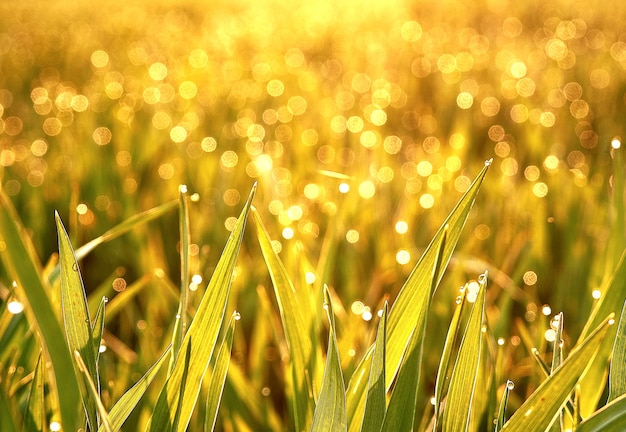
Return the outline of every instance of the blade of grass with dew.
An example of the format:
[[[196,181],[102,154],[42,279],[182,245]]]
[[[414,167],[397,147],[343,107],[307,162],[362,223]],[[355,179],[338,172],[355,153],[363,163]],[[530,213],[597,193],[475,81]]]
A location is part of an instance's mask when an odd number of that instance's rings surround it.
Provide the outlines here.
[[[239,313],[234,312],[231,318],[225,335],[219,347],[211,373],[207,395],[204,430],[207,431],[213,431],[217,420],[218,411],[220,404],[229,367],[235,327],[236,321],[240,319]]]
[[[496,419],[495,424],[494,432],[499,432],[502,428],[506,421],[506,409],[510,392],[514,387],[513,381],[507,380],[500,402]]]
[[[68,430],[75,430],[80,427],[79,414],[80,396],[77,379],[72,365],[72,361],[64,333],[47,294],[50,288],[46,281],[41,278],[42,270],[31,242],[26,233],[15,210],[4,189],[0,188],[0,241],[4,243],[4,247],[0,249],[0,257],[9,276],[17,282],[18,289],[23,291],[24,297],[30,306],[24,309],[29,322],[36,325],[43,345],[48,353],[52,365],[53,379],[51,386],[59,403],[60,420],[64,428]],[[59,391],[61,383],[64,391]]]
[[[334,316],[331,297],[327,287],[324,287],[324,294],[325,299],[324,306],[327,312],[330,325],[327,359],[324,372],[321,389],[315,409],[311,428],[311,432],[329,432],[327,431],[339,432],[347,430],[346,404],[345,386],[342,372],[337,343]]]
[[[26,411],[24,418],[23,430],[28,431],[43,431],[45,426],[46,420],[45,405],[44,384],[44,366],[43,353],[40,353],[35,368],[30,390],[29,393]]]
[[[626,394],[626,302],[625,302],[622,309],[612,352],[612,356],[610,365],[609,382],[609,391],[608,402],[610,402],[625,394]]]
[[[430,295],[425,296],[425,301],[417,312],[418,318],[400,366],[396,383],[390,398],[389,404],[382,427],[380,432],[408,432],[413,430],[418,388],[421,372],[421,367],[423,348],[423,343],[426,329],[427,317],[433,293],[436,288],[437,275],[440,273],[442,256],[447,239],[448,228],[446,227],[434,266],[431,280]]]
[[[384,422],[386,410],[385,362],[386,330],[386,324],[388,309],[388,304],[385,300],[378,327],[375,342],[375,346],[369,376],[369,380],[361,432],[379,432]]]
[[[482,330],[484,318],[485,297],[487,274],[482,274],[479,278],[479,290],[470,314],[466,328],[462,338],[458,356],[455,362],[450,379],[450,383],[446,399],[446,405],[443,411],[442,424],[442,431],[458,431],[467,430],[472,412],[472,404],[481,360],[483,335]]]
[[[550,323],[550,327],[554,330],[553,352],[552,361],[550,368],[550,375],[561,365],[563,358],[563,343],[562,339],[563,327],[563,313],[561,312],[553,317]],[[561,432],[563,429],[563,410],[561,409],[558,415],[558,419],[551,425],[551,430],[555,432]]]
[[[95,384],[79,351],[75,350],[74,354],[78,367],[85,380],[87,389],[90,393],[93,400],[94,400],[101,424],[101,426],[105,432],[113,432],[109,421],[108,414],[101,401],[99,391]]]
[[[169,211],[175,208],[178,204],[178,200],[173,200],[143,212],[134,215],[87,243],[79,247],[75,251],[75,255],[78,261],[83,259],[97,247],[102,244],[117,238],[137,227],[160,217]],[[58,263],[50,273],[48,277],[51,286],[58,279],[60,268]]]
[[[605,317],[612,313],[617,316],[621,312],[621,308],[626,297],[626,251],[625,249],[616,267],[591,314],[582,331],[579,341],[583,340]],[[617,330],[616,326],[608,330],[607,337],[597,355],[596,360],[580,383],[581,387],[581,414],[584,419],[595,411],[597,405],[602,396],[603,388],[597,384],[606,380],[608,371],[607,366],[613,345],[613,341]]]
[[[181,345],[181,350],[187,350],[189,344],[191,352],[189,369],[184,383],[183,378],[185,370],[184,362],[177,360],[170,376],[161,391],[148,426],[148,430],[161,432],[173,430],[175,417],[179,415],[178,430],[186,430],[188,424],[197,401],[202,381],[208,367],[219,333],[222,324],[229,295],[232,278],[252,201],[256,191],[256,183],[252,189],[245,205],[233,229],[203,296],[195,316],[190,325]],[[180,412],[173,411],[179,404],[180,390],[184,385],[185,391]]]
[[[414,311],[419,310],[426,301],[425,296],[430,295],[431,273],[438,255],[438,249],[447,230],[447,240],[442,257],[441,271],[436,278],[435,284],[438,284],[449,261],[487,171],[491,164],[489,160],[445,220],[433,238],[409,276],[399,293],[389,313],[388,330],[386,384],[388,389],[396,374],[402,357],[411,334],[416,325],[417,317]],[[356,432],[360,426],[365,402],[365,387],[367,383],[366,377],[371,359],[372,347],[368,351],[354,371],[348,384],[347,405],[350,432]]]
[[[96,351],[96,364],[97,366],[99,361],[100,355],[100,348],[102,340],[102,336],[104,331],[105,315],[105,310],[108,300],[106,297],[102,297],[101,301],[97,310],[93,325],[92,332],[92,343]]]
[[[172,340],[172,356],[170,360],[169,372],[171,373],[181,345],[187,323],[186,317],[187,313],[187,295],[189,287],[189,261],[190,249],[189,215],[186,200],[187,187],[184,185],[180,185],[179,190],[179,221],[180,243],[181,280],[180,293],[180,299],[174,325]]]
[[[623,432],[626,428],[626,415],[623,414],[626,412],[626,394],[624,394],[613,400],[595,412],[578,425],[575,432]]]
[[[594,359],[603,340],[607,334],[608,329],[614,322],[613,315],[610,315],[582,342],[575,347],[564,361],[531,395],[515,412],[502,428],[502,432],[526,432],[530,430],[546,430],[550,425],[559,411],[569,398],[577,382],[585,373]]]
[[[305,430],[310,421],[313,410],[313,403],[311,386],[307,378],[312,376],[311,365],[312,347],[309,335],[309,329],[303,320],[301,311],[303,307],[298,300],[293,284],[282,262],[272,247],[270,237],[257,211],[253,208],[252,213],[256,224],[258,240],[272,281],[287,342],[291,359],[290,372],[293,389],[291,404],[293,412],[295,430],[300,431]]]
[[[117,400],[109,412],[108,416],[111,427],[114,431],[119,431],[126,420],[142,399],[146,391],[153,380],[160,371],[162,367],[166,362],[171,354],[171,344],[159,358],[141,378]],[[97,432],[104,432],[102,425]]]
[[[87,304],[87,300],[79,268],[69,238],[57,212],[55,216],[58,235],[62,309],[66,335],[69,348],[71,352],[78,351],[86,366],[87,372],[99,391],[99,378],[96,360],[100,342],[95,346],[92,337],[93,332]],[[90,430],[98,430],[98,420],[96,402],[89,390],[86,382],[82,382],[83,385],[79,386],[83,403],[85,409]]]
[[[435,428],[439,422],[439,418],[441,414],[441,405],[444,393],[449,383],[449,377],[448,373],[451,359],[453,346],[460,328],[462,313],[466,303],[467,283],[457,298],[456,303],[457,304],[446,336],[437,374],[435,385],[435,391],[434,420]]]

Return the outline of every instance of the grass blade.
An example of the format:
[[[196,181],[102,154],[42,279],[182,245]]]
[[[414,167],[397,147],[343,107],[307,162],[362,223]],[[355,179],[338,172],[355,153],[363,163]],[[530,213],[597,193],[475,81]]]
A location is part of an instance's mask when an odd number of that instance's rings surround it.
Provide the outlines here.
[[[441,260],[441,270],[435,279],[435,286],[438,284],[455,248],[479,189],[483,181],[491,161],[487,161],[484,167],[443,223],[428,246],[406,281],[393,305],[389,314],[388,329],[386,384],[388,389],[396,374],[409,339],[417,323],[418,318],[414,311],[420,310],[430,294],[431,273],[439,254],[439,247],[446,235],[447,239]],[[348,385],[347,400],[348,417],[350,422],[349,428],[350,432],[358,430],[361,423],[365,401],[365,387],[368,381],[362,378],[366,376],[371,360],[371,348],[353,373]]]
[[[387,301],[385,301],[381,317],[378,326],[372,363],[369,376],[369,380],[363,422],[361,428],[361,432],[376,432],[380,431],[384,421],[386,410],[385,362],[386,328],[388,305]]]
[[[626,417],[624,414],[626,411],[626,394],[623,394],[606,405],[597,411],[578,425],[575,432],[621,432],[626,430]]]
[[[149,425],[149,430],[162,432],[173,430],[175,417],[179,416],[178,431],[186,429],[197,401],[202,381],[205,374],[216,343],[223,320],[226,306],[229,295],[232,277],[252,200],[256,191],[255,185],[230,235],[226,245],[204,294],[195,316],[181,344],[181,350],[190,349],[190,365],[186,375],[184,362],[177,360],[170,376],[160,394]],[[180,390],[184,386],[185,394],[180,404],[182,410],[177,413],[174,408],[179,406]]]
[[[207,395],[207,399],[205,415],[205,431],[210,431],[214,430],[217,418],[219,406],[221,401],[225,382],[228,371],[233,341],[235,325],[236,321],[240,319],[239,313],[235,312],[231,318],[225,335],[220,345],[211,374]]]
[[[502,429],[503,432],[525,432],[531,430],[546,430],[550,425],[570,396],[576,384],[592,362],[610,326],[614,322],[612,314],[581,343],[574,349],[560,367],[555,370],[515,412]]]
[[[59,257],[61,288],[62,309],[66,335],[69,348],[72,352],[77,351],[84,362],[90,378],[97,387],[99,393],[99,379],[96,361],[99,345],[95,346],[92,337],[91,319],[90,319],[86,296],[79,268],[67,233],[57,212],[55,216],[57,227],[59,246]],[[97,430],[98,426],[98,420],[96,402],[88,388],[87,382],[80,386],[82,399],[90,429]]]
[[[609,384],[609,390],[608,403],[625,394],[626,392],[626,303],[625,301],[621,314],[612,353],[612,357],[610,365]]]
[[[272,247],[270,237],[257,211],[253,209],[252,213],[256,224],[258,240],[272,281],[287,342],[289,349],[291,361],[290,367],[293,386],[291,403],[293,408],[294,424],[295,430],[300,431],[305,430],[310,421],[313,405],[311,386],[306,377],[312,376],[311,367],[312,347],[308,329],[303,320],[301,311],[305,307],[299,303],[294,286],[282,262]]]
[[[101,422],[101,426],[105,432],[113,432],[107,413],[100,399],[99,391],[92,379],[87,367],[78,351],[74,351],[75,358],[79,369],[83,376],[87,385],[87,388],[91,395],[91,397],[94,401]]]
[[[108,416],[111,427],[114,431],[119,431],[126,420],[143,397],[148,387],[168,359],[171,353],[171,346],[169,346],[162,355],[138,381],[119,398],[110,411]],[[97,432],[104,432],[102,426]]]
[[[24,295],[20,298],[27,299],[29,306],[25,309],[29,322],[37,325],[42,343],[48,354],[52,363],[53,377],[51,387],[58,397],[59,405],[60,419],[53,415],[53,420],[60,420],[63,426],[67,430],[75,430],[79,428],[79,412],[80,396],[77,379],[72,364],[72,359],[66,343],[65,336],[47,294],[51,287],[41,278],[42,270],[31,243],[4,189],[0,188],[0,240],[6,246],[0,249],[0,257],[8,275],[17,282],[18,289],[23,290]],[[62,385],[63,391],[58,391]]]
[[[190,244],[189,221],[188,206],[187,208],[186,197],[187,188],[184,184],[179,187],[179,220],[180,242],[181,280],[180,290],[181,290],[179,305],[175,320],[172,341],[172,354],[169,373],[173,369],[174,363],[177,357],[187,324],[186,316],[187,312],[187,296],[189,284],[189,250]]]
[[[324,307],[328,315],[330,326],[329,334],[328,353],[320,392],[314,414],[311,432],[329,432],[327,431],[339,432],[347,430],[346,401],[344,380],[340,362],[336,336],[335,324],[331,298],[326,286],[324,292],[325,301]]]
[[[500,402],[495,424],[494,432],[499,432],[502,428],[506,421],[506,409],[510,392],[514,387],[513,381],[507,380]]]
[[[472,308],[459,350],[459,353],[452,371],[446,404],[443,413],[442,423],[443,431],[458,431],[467,430],[472,412],[473,400],[480,363],[482,348],[482,329],[484,318],[485,294],[487,274],[479,276],[479,289],[476,300]]]
[[[96,355],[96,365],[98,365],[100,354],[100,347],[104,330],[105,316],[105,308],[108,301],[107,297],[103,297],[100,303],[95,316],[92,331],[92,343],[95,349]]]
[[[28,431],[43,431],[46,423],[45,407],[44,402],[44,363],[41,352],[37,361],[31,386],[29,393],[27,408],[24,418],[23,430]]]

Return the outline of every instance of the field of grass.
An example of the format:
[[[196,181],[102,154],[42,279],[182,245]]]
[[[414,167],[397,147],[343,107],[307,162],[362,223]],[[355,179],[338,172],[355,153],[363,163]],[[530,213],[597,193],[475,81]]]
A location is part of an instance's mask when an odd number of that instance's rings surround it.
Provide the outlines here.
[[[458,1],[222,1],[106,1],[80,5],[65,0],[0,2],[0,431],[186,430],[263,431],[288,430],[412,431],[625,430],[626,418],[626,320],[621,317],[626,295],[626,223],[622,137],[626,137],[626,5],[594,1],[521,2],[486,0],[471,4]]]

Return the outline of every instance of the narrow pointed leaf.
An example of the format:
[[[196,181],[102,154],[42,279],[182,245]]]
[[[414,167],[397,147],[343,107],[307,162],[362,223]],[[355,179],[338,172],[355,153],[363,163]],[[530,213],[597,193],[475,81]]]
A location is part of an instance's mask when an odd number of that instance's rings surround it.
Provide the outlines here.
[[[187,350],[190,344],[190,364],[186,375],[184,362],[177,359],[171,374],[160,394],[148,428],[152,431],[163,432],[173,430],[175,417],[179,418],[177,431],[186,430],[194,408],[196,404],[202,381],[208,367],[219,333],[223,320],[230,289],[233,274],[249,211],[256,189],[255,185],[232,231],[192,322],[181,344],[181,350]],[[181,387],[185,387],[185,395],[180,404],[180,412],[176,412],[179,405],[180,391]]]
[[[514,387],[513,381],[508,380],[504,388],[502,396],[500,402],[495,424],[494,432],[499,432],[502,428],[506,421],[506,409],[510,392]]]
[[[108,301],[107,297],[103,297],[99,305],[94,321],[92,332],[92,343],[95,350],[96,356],[96,366],[99,360],[100,354],[100,347],[103,333],[104,329],[105,317],[105,308]]]
[[[96,359],[99,346],[94,346],[92,335],[91,320],[89,314],[88,305],[79,267],[67,233],[57,212],[55,216],[57,227],[59,247],[59,257],[61,288],[62,309],[66,335],[69,348],[72,352],[77,350],[85,363],[87,372],[99,391],[99,380]],[[91,430],[97,430],[98,424],[96,403],[88,389],[87,385],[80,386],[83,404]]]
[[[610,366],[609,385],[609,393],[608,402],[610,402],[625,394],[626,394],[626,302],[625,302],[621,313],[616,336],[613,348],[613,352]]]
[[[325,299],[325,306],[330,324],[328,349],[327,358],[322,383],[313,418],[313,423],[311,428],[311,432],[329,432],[327,431],[339,432],[346,431],[347,427],[345,387],[339,356],[331,297],[326,287],[324,291]]]
[[[17,282],[30,306],[25,309],[29,322],[36,325],[43,345],[47,351],[52,364],[53,380],[52,387],[58,396],[61,422],[65,430],[75,430],[79,428],[79,416],[80,395],[76,375],[72,366],[73,362],[68,349],[65,336],[54,309],[48,297],[47,292],[50,288],[47,282],[41,278],[42,270],[29,238],[21,224],[18,216],[4,189],[0,188],[0,241],[5,243],[5,248],[0,248],[0,257],[9,276]],[[63,391],[59,391],[62,385]]]
[[[486,273],[479,278],[480,286],[476,300],[472,308],[456,361],[451,375],[449,388],[443,413],[442,424],[444,432],[464,431],[468,428],[472,411],[473,401],[480,364],[482,349],[482,329],[484,318],[484,311],[486,284]]]
[[[23,430],[28,431],[43,431],[46,423],[45,405],[44,398],[44,378],[45,374],[44,369],[44,363],[41,352],[40,354],[35,369],[34,374],[29,393],[27,408],[24,418]]]
[[[400,362],[413,330],[417,322],[417,315],[414,311],[419,310],[426,301],[426,296],[430,295],[431,272],[437,259],[439,247],[447,230],[447,240],[442,257],[441,271],[436,278],[437,286],[455,248],[470,211],[491,161],[487,161],[484,167],[443,223],[435,235],[412,271],[391,308],[389,315],[386,372],[386,386],[389,388],[397,372]],[[365,390],[367,383],[366,377],[370,367],[372,348],[367,353],[354,371],[348,385],[347,398],[348,417],[350,421],[349,430],[352,432],[357,431],[361,424],[365,402]]]
[[[542,431],[549,427],[557,414],[569,398],[576,384],[592,362],[613,320],[612,314],[605,321],[571,352],[559,368],[536,389],[533,393],[515,412],[502,428],[502,432],[526,432],[530,430]]]
[[[170,366],[170,373],[177,357],[187,324],[186,320],[187,308],[187,296],[189,284],[189,260],[190,250],[189,215],[186,200],[186,195],[187,189],[185,185],[179,186],[179,222],[180,244],[181,280],[180,293],[180,299],[177,313],[175,319],[172,341],[172,354]]]
[[[623,432],[626,428],[626,415],[623,414],[626,412],[626,394],[623,394],[594,413],[578,425],[575,432]]]
[[[161,368],[169,358],[171,351],[171,345],[166,350],[150,369],[129,389],[120,397],[110,411],[108,416],[111,427],[114,431],[119,431],[126,420],[143,397],[149,385],[159,372]],[[104,432],[102,426],[97,432]]]
[[[312,374],[309,369],[312,350],[312,346],[309,336],[309,331],[304,322],[301,312],[305,306],[300,305],[294,286],[282,262],[272,247],[269,234],[263,224],[257,211],[253,209],[252,213],[256,224],[258,240],[273,284],[275,293],[291,359],[290,370],[293,384],[292,399],[293,412],[296,432],[305,430],[310,421],[313,409],[313,403],[311,387],[307,380]]]
[[[222,397],[225,382],[229,366],[234,334],[235,324],[239,318],[239,314],[236,311],[231,318],[225,335],[220,345],[211,374],[207,395],[207,399],[205,415],[205,431],[210,431],[214,430],[217,418],[219,408]]]
[[[385,301],[377,332],[371,366],[363,421],[361,429],[362,432],[379,432],[384,421],[386,410],[385,362],[386,330],[386,325],[388,305]]]

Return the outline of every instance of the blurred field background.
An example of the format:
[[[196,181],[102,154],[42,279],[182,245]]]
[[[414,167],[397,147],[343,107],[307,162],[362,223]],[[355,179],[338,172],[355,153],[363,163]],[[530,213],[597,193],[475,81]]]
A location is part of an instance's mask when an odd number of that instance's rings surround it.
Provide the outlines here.
[[[433,302],[425,376],[432,379],[459,287],[487,269],[491,278],[486,311],[499,348],[502,374],[518,384],[510,402],[514,408],[542,377],[533,372],[528,344],[547,350],[551,316],[564,311],[566,347],[574,343],[625,245],[622,139],[625,133],[626,7],[620,2],[577,1],[519,2],[493,0],[468,3],[453,1],[270,1],[103,1],[87,4],[59,1],[10,0],[0,3],[0,179],[30,234],[43,263],[58,252],[53,212],[58,210],[76,246],[83,244],[129,217],[176,198],[181,183],[195,196],[190,205],[192,290],[203,289],[252,184],[259,182],[255,203],[291,276],[305,287],[327,283],[337,294],[346,313],[338,316],[341,357],[347,374],[370,342],[375,328],[370,321],[386,296],[391,301],[436,230],[488,158],[494,160],[443,283]],[[103,400],[116,400],[131,381],[148,368],[167,343],[176,310],[179,280],[178,217],[175,211],[95,250],[81,265],[87,291],[110,296],[141,283],[141,293],[107,325],[109,350],[103,355]],[[242,373],[263,407],[285,421],[281,365],[284,346],[267,272],[253,235],[248,237],[240,256],[230,304],[242,314],[231,365]],[[4,269],[0,269],[3,296],[11,284]],[[433,382],[426,379],[422,400],[430,399]],[[228,406],[222,413],[228,424]]]

